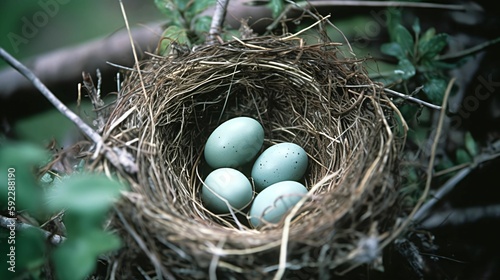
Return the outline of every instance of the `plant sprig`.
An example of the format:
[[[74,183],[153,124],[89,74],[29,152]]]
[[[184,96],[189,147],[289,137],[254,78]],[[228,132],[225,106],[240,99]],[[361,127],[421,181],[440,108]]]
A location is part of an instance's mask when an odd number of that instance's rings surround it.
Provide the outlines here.
[[[163,39],[158,51],[159,54],[167,54],[172,51],[171,47],[171,43],[175,42],[176,44],[185,45],[191,47],[195,44],[199,44],[204,42],[209,33],[212,19],[209,15],[203,15],[203,12],[216,4],[216,0],[192,0],[188,1],[182,0],[155,0],[155,3],[159,10],[161,12],[165,15],[167,22],[167,27],[162,35]]]
[[[46,268],[53,266],[58,279],[85,279],[95,270],[97,261],[101,255],[120,248],[122,244],[118,236],[112,234],[103,228],[108,213],[124,187],[121,183],[101,175],[86,173],[77,170],[71,175],[48,172],[41,175],[39,179],[35,177],[36,170],[51,159],[44,149],[31,144],[17,143],[2,143],[0,147],[0,188],[7,191],[8,187],[1,184],[9,182],[6,178],[8,169],[15,170],[16,184],[15,192],[16,202],[16,209],[12,211],[12,218],[2,217],[2,228],[0,228],[0,238],[4,239],[6,233],[4,228],[14,223],[16,231],[15,243],[10,243],[0,240],[0,246],[3,252],[8,252],[4,247],[15,246],[16,266],[14,275],[5,268],[4,256],[0,258],[2,264],[0,275],[1,279],[25,278],[36,279],[42,279]],[[61,233],[50,232],[38,224],[45,225],[54,220],[59,220],[62,215],[61,221],[64,226]],[[8,193],[0,191],[0,207],[2,211],[7,209]],[[30,224],[20,221],[32,221]]]
[[[388,21],[388,30],[391,42],[381,45],[381,51],[385,54],[395,57],[398,61],[396,70],[392,73],[396,78],[401,80],[406,83],[413,81],[423,85],[422,91],[426,99],[435,104],[440,104],[442,100],[448,81],[445,71],[458,66],[462,61],[455,63],[446,63],[438,58],[448,45],[448,35],[444,33],[436,34],[435,28],[430,28],[422,32],[418,18],[414,22],[412,26],[412,32],[402,25],[400,13],[392,9]]]

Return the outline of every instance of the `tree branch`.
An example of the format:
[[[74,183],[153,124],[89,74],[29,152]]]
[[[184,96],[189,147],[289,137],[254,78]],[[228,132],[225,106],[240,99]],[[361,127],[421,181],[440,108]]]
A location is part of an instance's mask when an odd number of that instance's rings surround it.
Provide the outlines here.
[[[52,105],[71,121],[92,141],[97,145],[96,153],[99,152],[103,154],[113,165],[119,169],[124,168],[127,173],[135,173],[138,169],[132,158],[126,150],[111,149],[105,146],[100,135],[96,132],[77,115],[73,112],[54,95],[29,69],[14,58],[2,48],[0,48],[0,57],[17,70],[31,82],[44,96]],[[99,147],[103,148],[100,151]]]
[[[419,226],[419,228],[428,229],[432,229],[441,228],[449,226],[453,226],[454,227],[462,225],[475,223],[484,220],[491,219],[500,220],[500,205],[497,204],[495,205],[478,206],[463,208],[455,208],[438,211],[428,218],[422,222]]]
[[[295,7],[297,7],[301,5],[307,8],[314,7],[316,8],[321,7],[350,6],[355,7],[389,7],[412,8],[437,9],[441,9],[459,11],[466,11],[467,7],[465,5],[449,4],[439,4],[427,2],[417,2],[387,1],[350,1],[342,0],[338,1],[332,0],[314,0],[301,2]]]
[[[11,218],[5,217],[0,215],[0,227],[4,228],[9,229],[14,225],[16,231],[20,231],[30,229],[34,229],[42,233],[47,240],[53,245],[57,245],[65,241],[66,238],[62,236],[55,234],[52,233],[31,225],[26,223],[19,222],[18,223],[16,218]]]
[[[77,115],[69,109],[38,79],[39,78],[25,66],[18,61],[8,53],[2,48],[0,48],[0,58],[4,59],[5,61],[29,80],[45,97],[51,104],[65,116],[81,129],[81,131],[95,143],[99,143],[101,139],[100,135],[98,134]]]
[[[226,11],[228,6],[229,0],[217,0],[216,5],[215,11],[213,16],[209,32],[209,38],[208,42],[209,44],[213,44],[217,41],[219,36],[222,29],[223,23],[226,16]]]

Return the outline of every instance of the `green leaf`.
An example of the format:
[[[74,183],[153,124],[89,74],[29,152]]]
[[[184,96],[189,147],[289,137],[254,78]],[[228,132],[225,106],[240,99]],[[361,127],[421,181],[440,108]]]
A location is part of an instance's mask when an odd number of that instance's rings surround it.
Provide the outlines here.
[[[478,145],[474,139],[472,135],[468,130],[465,134],[465,144],[466,150],[470,155],[475,156],[479,153]]]
[[[186,44],[190,47],[190,43],[188,38],[186,29],[183,28],[175,25],[170,25],[164,32],[162,36],[164,38],[165,38],[161,43],[159,53],[163,55],[166,55],[170,53],[171,49],[171,44],[174,42],[178,44]]]
[[[215,5],[217,1],[215,0],[197,0],[195,1],[191,1],[191,3],[188,7],[186,13],[187,14],[189,19],[193,19],[201,13],[205,11],[210,7],[215,6]]]
[[[452,161],[451,160],[449,157],[445,157],[440,160],[440,161],[437,165],[436,170],[446,170],[454,167],[455,165],[456,167],[456,163]]]
[[[171,0],[155,0],[154,2],[160,12],[170,17],[173,10],[175,10],[175,8]]]
[[[425,33],[421,36],[420,41],[422,43],[427,42],[432,38],[435,36],[435,29],[433,28],[428,28]]]
[[[402,19],[401,10],[400,10],[396,8],[388,7],[387,10],[387,27],[390,39],[393,43],[395,41],[396,33],[396,28],[402,21]]]
[[[101,231],[98,230],[90,232],[85,235],[78,238],[68,239],[59,247],[53,252],[53,258],[58,279],[65,280],[75,280],[84,279],[88,276],[95,270],[96,266],[97,257],[103,254],[120,248],[121,244],[120,240],[117,236]]]
[[[430,39],[425,41],[421,41],[418,48],[420,53],[423,58],[429,60],[433,59],[447,46],[448,42],[448,35],[443,33],[442,34],[438,34]]]
[[[412,28],[414,32],[417,37],[420,35],[421,29],[419,21],[419,18],[415,18],[415,20],[412,26]]]
[[[212,18],[208,16],[202,16],[204,17],[199,17],[195,20],[193,28],[196,33],[201,34],[208,34],[210,27],[212,19]]]
[[[386,43],[381,45],[381,52],[388,55],[393,56],[397,58],[404,58],[406,57],[401,47],[398,43],[392,42],[390,43]]]
[[[64,179],[60,182],[51,188],[47,194],[47,204],[50,210],[57,212],[63,209],[75,214],[85,216],[103,216],[117,199],[123,187],[121,183],[110,179],[104,175],[84,174],[76,174]]]
[[[403,52],[404,53],[405,53],[407,57],[411,57],[413,54],[414,44],[414,40],[411,34],[410,33],[405,27],[400,24],[398,24],[395,29],[395,36],[394,41],[399,44]]]
[[[416,72],[416,70],[414,66],[408,59],[404,58],[405,59],[401,59],[398,63],[398,66],[399,70],[397,70],[397,74],[400,74],[403,79],[406,80],[410,79],[411,77],[415,76]]]
[[[443,79],[439,78],[430,78],[424,85],[424,86],[423,90],[428,98],[431,102],[431,103],[440,105],[442,102],[443,97],[447,86],[447,82]]]
[[[171,16],[173,11],[185,11],[187,6],[191,1],[181,0],[156,0],[154,1],[158,9],[163,13],[168,16]]]
[[[470,156],[467,152],[467,151],[461,148],[460,148],[456,150],[456,161],[457,165],[459,164],[468,163],[472,161],[472,159]]]
[[[0,279],[40,279],[41,270],[45,263],[46,248],[45,245],[45,238],[41,232],[34,228],[30,228],[20,231],[16,231],[13,239],[1,239],[0,244],[0,249],[2,253],[0,257],[1,264],[0,265]],[[11,260],[11,257],[6,254],[15,255],[15,274],[7,269],[12,265],[7,262]],[[32,278],[26,277],[28,274]]]
[[[453,63],[455,64],[448,63],[434,59],[429,59],[425,58],[420,60],[417,68],[419,72],[426,73],[432,73],[433,75],[437,75],[442,74],[442,70],[448,70],[456,68],[458,63]]]
[[[66,230],[66,236],[70,238],[77,238],[86,235],[90,231],[97,229],[101,229],[104,222],[108,215],[103,214],[99,215],[91,213],[89,215],[85,215],[81,213],[76,213],[73,211],[65,211],[62,220],[65,226]]]
[[[21,143],[8,143],[0,147],[0,179],[0,209],[4,210],[9,208],[8,200],[15,202],[15,211],[27,210],[35,217],[41,217],[43,210],[41,189],[37,184],[35,177],[35,168],[39,167],[41,164],[49,159],[48,153],[40,147],[31,144]]]
[[[178,11],[185,11],[187,10],[187,6],[193,1],[183,0],[173,0],[173,2]]]
[[[284,0],[270,0],[268,6],[271,9],[273,18],[276,18],[283,12],[284,8]]]
[[[175,25],[181,26],[183,20],[182,15],[177,5],[171,0],[155,0],[155,3],[160,12],[163,13],[168,21]]]
[[[449,70],[458,68],[465,64],[468,60],[467,58],[464,58],[460,59],[455,62],[450,63],[438,60],[432,60],[432,64],[434,65],[436,69]]]

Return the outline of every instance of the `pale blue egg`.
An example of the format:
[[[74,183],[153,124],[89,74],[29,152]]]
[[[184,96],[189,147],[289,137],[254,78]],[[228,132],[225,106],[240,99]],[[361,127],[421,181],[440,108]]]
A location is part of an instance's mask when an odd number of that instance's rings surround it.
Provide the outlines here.
[[[252,168],[251,175],[254,181],[256,191],[258,192],[275,183],[288,180],[297,181],[301,179],[305,173],[308,163],[308,159],[307,154],[303,148],[296,144],[287,142],[274,145],[266,149],[256,160]]]
[[[232,168],[220,168],[213,171],[206,177],[201,190],[201,198],[206,208],[216,214],[225,214],[230,213],[229,206],[235,210],[240,210],[249,205],[253,197],[253,190],[250,182],[244,174],[237,170]]]
[[[218,126],[211,134],[206,142],[205,147],[204,154],[206,162],[213,168],[230,167],[238,167],[250,162],[258,153],[263,145],[264,137],[264,129],[258,121],[248,117],[236,117],[225,122]]]
[[[299,200],[308,192],[304,185],[295,181],[283,181],[271,185],[259,193],[255,198],[249,212],[249,220],[251,225],[257,228],[265,224],[266,222],[271,223],[278,223]]]

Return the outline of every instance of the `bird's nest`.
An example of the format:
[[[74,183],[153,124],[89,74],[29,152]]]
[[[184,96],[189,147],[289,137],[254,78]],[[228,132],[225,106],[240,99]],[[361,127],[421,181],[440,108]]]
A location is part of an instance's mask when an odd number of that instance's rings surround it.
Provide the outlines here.
[[[124,83],[103,132],[106,145],[118,149],[125,149],[132,155],[138,170],[134,173],[119,171],[103,156],[91,164],[94,170],[117,174],[131,186],[117,205],[111,225],[121,236],[126,246],[113,258],[118,278],[155,277],[186,279],[204,279],[217,276],[223,279],[265,279],[277,276],[317,277],[337,272],[377,260],[381,249],[386,245],[396,227],[396,211],[398,196],[398,160],[405,132],[400,130],[402,119],[398,111],[383,91],[383,87],[371,81],[365,72],[362,60],[343,55],[338,44],[324,40],[314,44],[308,44],[294,36],[272,36],[230,41],[213,45],[203,45],[192,51],[164,56],[153,56],[140,64],[141,71],[132,71]],[[246,116],[259,120],[265,131],[264,149],[279,142],[294,142],[307,150],[309,165],[304,181],[309,192],[279,224],[258,229],[251,228],[241,213],[220,217],[208,211],[200,200],[200,190],[204,174],[203,150],[205,142],[212,131],[224,121],[237,116]]]

